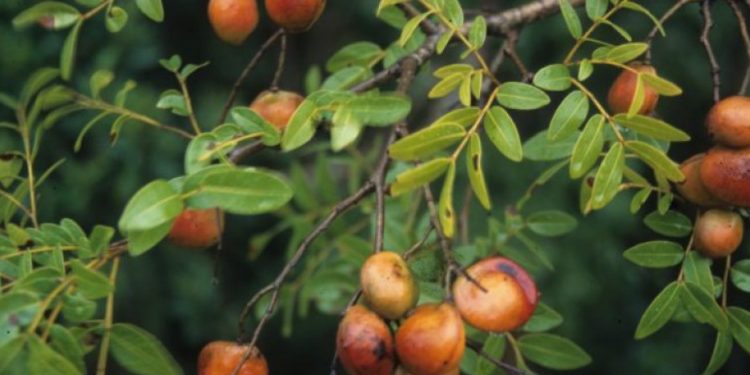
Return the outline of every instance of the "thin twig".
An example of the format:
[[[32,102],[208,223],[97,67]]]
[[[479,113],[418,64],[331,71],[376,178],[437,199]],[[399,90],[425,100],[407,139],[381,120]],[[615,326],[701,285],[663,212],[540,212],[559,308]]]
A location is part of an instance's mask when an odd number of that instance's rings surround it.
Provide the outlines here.
[[[500,360],[495,358],[489,354],[483,351],[483,344],[470,338],[466,338],[466,346],[470,348],[476,352],[480,356],[486,359],[499,368],[520,375],[526,374],[526,372],[521,369],[503,362]]]
[[[269,37],[260,48],[246,66],[235,82],[221,113],[218,123],[219,125],[225,121],[229,111],[235,100],[240,87],[249,74],[257,65],[264,54],[273,44],[280,37],[284,34],[283,28],[279,30]]]
[[[284,70],[287,50],[287,33],[282,28],[281,43],[277,66],[271,86],[271,91],[277,91],[279,87],[279,83]]]
[[[109,349],[114,310],[114,289],[109,294],[107,298],[104,325],[104,331],[101,344],[100,345],[100,351],[97,364],[97,375],[102,375],[106,374],[106,368]],[[119,267],[120,259],[119,257],[113,259],[109,280],[110,285],[114,287],[116,283],[117,275]]]
[[[524,63],[518,54],[516,48],[518,40],[518,30],[512,30],[507,33],[507,43],[504,45],[505,51],[514,63],[516,66],[522,78],[522,82],[529,82],[533,78],[533,74],[529,71]]]
[[[720,76],[720,67],[714,53],[713,48],[710,42],[709,33],[714,24],[713,22],[711,10],[711,0],[703,0],[701,7],[701,13],[704,20],[704,24],[700,39],[706,51],[709,61],[711,72],[713,87],[713,99],[715,103],[721,100],[720,90],[721,85]]]
[[[182,92],[188,114],[189,121],[196,135],[201,134],[201,130],[196,117],[192,102],[187,85],[187,83],[180,73],[175,72],[175,76],[178,82]]]
[[[749,85],[750,87],[750,33],[748,30],[748,26],[739,4],[739,0],[729,0],[728,2],[736,16],[744,43],[746,52],[748,59],[746,71],[745,75],[739,90],[738,95],[743,96],[747,91]]]
[[[696,0],[679,0],[668,10],[665,12],[659,20],[659,24],[663,27],[664,23],[670,18],[685,5],[690,2]],[[647,37],[646,41],[649,47],[646,54],[645,61],[650,64],[651,58],[651,46],[656,35],[659,30],[659,26],[654,25]]]

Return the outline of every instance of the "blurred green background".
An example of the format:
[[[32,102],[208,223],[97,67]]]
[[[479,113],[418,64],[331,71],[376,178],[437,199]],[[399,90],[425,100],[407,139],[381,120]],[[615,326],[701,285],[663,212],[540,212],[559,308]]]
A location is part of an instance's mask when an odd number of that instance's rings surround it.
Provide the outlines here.
[[[630,194],[624,194],[607,209],[582,218],[577,231],[561,239],[542,243],[555,264],[555,271],[536,273],[544,301],[565,315],[566,321],[556,332],[571,338],[593,355],[594,363],[576,374],[698,374],[708,361],[714,341],[713,331],[704,325],[672,323],[650,338],[638,343],[632,337],[640,315],[657,292],[676,277],[677,268],[662,271],[644,270],[622,259],[621,252],[634,244],[658,237],[628,212]],[[276,239],[255,262],[248,259],[248,238],[274,225],[274,217],[230,217],[220,260],[218,285],[213,282],[214,260],[209,252],[189,251],[164,245],[142,257],[126,259],[118,285],[115,319],[143,326],[161,339],[188,373],[193,373],[198,350],[209,340],[234,338],[237,316],[246,299],[277,274],[284,262],[285,241]],[[127,78],[139,82],[128,102],[129,107],[188,129],[187,121],[154,108],[159,92],[176,86],[172,76],[158,65],[158,60],[179,53],[187,63],[212,62],[189,82],[200,121],[205,125],[214,123],[233,81],[258,47],[275,29],[265,17],[251,39],[240,48],[221,43],[214,35],[205,16],[206,0],[165,0],[166,20],[161,24],[152,23],[136,11],[132,1],[117,2],[131,12],[128,24],[118,35],[106,32],[102,17],[86,23],[82,31],[73,86],[87,93],[88,77],[99,68],[114,71],[121,85]],[[93,129],[80,152],[73,153],[73,142],[90,115],[69,117],[46,135],[39,166],[43,168],[62,158],[67,160],[41,191],[41,216],[47,222],[70,216],[87,229],[98,223],[115,225],[125,203],[143,183],[155,179],[181,175],[184,140],[132,123],[113,147],[108,142],[108,124]],[[667,26],[668,38],[655,40],[653,61],[662,75],[684,87],[684,96],[662,99],[658,115],[694,136],[691,142],[674,146],[670,156],[679,161],[710,146],[702,124],[711,100],[707,59],[698,39],[702,25],[696,4],[684,8]],[[291,37],[282,88],[302,91],[306,69],[314,64],[323,66],[333,52],[352,41],[369,40],[387,47],[399,33],[374,17],[377,1],[329,0],[324,16],[310,32]],[[282,337],[278,316],[264,332],[259,343],[275,374],[323,374],[328,372],[338,317],[315,313],[295,323],[292,337]],[[11,18],[36,1],[0,0],[0,91],[16,94],[25,79],[36,67],[56,65],[65,33],[32,28],[19,31],[12,29]],[[716,26],[711,35],[722,69],[723,95],[737,93],[747,62],[735,19],[724,1],[714,5]],[[522,28],[517,51],[532,70],[561,60],[573,43],[560,16]],[[490,149],[485,162],[495,205],[494,216],[502,217],[502,207],[515,201],[546,164],[530,162],[512,164]],[[578,184],[561,175],[536,195],[530,208],[559,208],[578,215]],[[271,82],[276,54],[273,48],[240,91],[238,103],[248,102]],[[525,139],[544,128],[552,113],[539,111],[516,118]],[[644,16],[627,12],[615,19],[640,40],[652,26]],[[436,117],[441,105],[416,98],[413,127],[428,123],[423,119]],[[750,374],[748,355],[737,346],[723,374]],[[284,168],[292,157],[266,151],[252,158],[250,164]],[[603,98],[616,70],[600,69],[590,81],[595,92]],[[461,1],[465,6],[493,11],[522,3],[518,1]],[[474,204],[471,225],[473,234],[485,232],[487,216]],[[425,68],[411,92],[417,98],[422,97],[433,81]],[[657,14],[662,14],[674,1],[644,1]],[[730,290],[731,303],[747,307],[750,301],[736,290]],[[518,79],[515,69],[507,62],[499,79]],[[0,151],[16,142],[5,132],[0,133]],[[493,40],[486,53],[490,59],[499,44]],[[739,252],[739,258],[750,256],[745,245]],[[10,118],[13,114],[2,109],[0,119]],[[616,40],[616,34],[604,33],[601,37]],[[432,68],[446,62],[438,58]],[[651,202],[642,214],[654,208]],[[680,207],[691,216],[690,208]]]

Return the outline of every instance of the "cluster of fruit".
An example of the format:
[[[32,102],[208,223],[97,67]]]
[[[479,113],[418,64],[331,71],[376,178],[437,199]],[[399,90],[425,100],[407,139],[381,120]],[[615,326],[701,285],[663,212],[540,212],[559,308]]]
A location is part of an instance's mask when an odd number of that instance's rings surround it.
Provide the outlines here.
[[[723,258],[735,252],[743,240],[743,222],[741,216],[731,207],[750,207],[750,98],[736,96],[724,99],[713,106],[707,117],[706,126],[716,145],[706,153],[701,153],[693,156],[681,164],[681,169],[686,179],[675,187],[684,199],[697,206],[706,209],[695,222],[694,233],[694,247],[704,255],[713,258]],[[638,73],[656,74],[655,69],[647,65],[631,65],[632,70],[624,70],[611,86],[608,97],[608,103],[611,110],[616,113],[628,113],[636,90]],[[642,106],[637,110],[637,114],[649,114],[655,109],[659,96],[653,89],[645,87]]]
[[[734,207],[750,207],[750,98],[736,96],[727,98],[715,104],[708,114],[706,122],[708,130],[716,145],[707,152],[694,155],[680,166],[687,179],[676,188],[685,199],[699,207],[709,209],[695,222],[695,247],[705,255],[714,258],[726,257],[736,251],[742,241],[743,235],[743,222],[741,216],[729,208]]]
[[[459,277],[452,286],[453,300],[440,303],[426,303],[416,307],[419,296],[418,286],[402,256],[393,252],[381,252],[370,256],[361,269],[362,304],[350,307],[339,325],[336,344],[341,363],[349,375],[380,375],[397,374],[426,375],[445,375],[458,374],[466,343],[463,321],[478,329],[489,332],[505,332],[519,328],[529,320],[538,302],[538,293],[534,282],[525,270],[506,258],[494,257],[481,260],[467,269],[466,274]],[[384,319],[399,323],[394,336]]]
[[[257,26],[259,19],[259,14],[256,0],[210,0],[208,7],[209,20],[217,36],[224,41],[231,44],[238,45],[245,41]],[[308,30],[321,15],[325,7],[325,0],[265,0],[265,7],[269,17],[278,25],[291,34]]]

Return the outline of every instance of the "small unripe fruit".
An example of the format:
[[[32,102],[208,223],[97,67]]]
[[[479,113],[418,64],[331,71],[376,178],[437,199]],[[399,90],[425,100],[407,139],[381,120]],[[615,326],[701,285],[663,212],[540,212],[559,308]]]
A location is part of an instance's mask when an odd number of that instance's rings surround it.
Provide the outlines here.
[[[705,153],[701,153],[693,156],[681,164],[680,168],[685,177],[684,181],[675,185],[676,189],[683,198],[697,206],[702,207],[715,207],[723,205],[721,201],[715,197],[707,190],[700,177],[700,168],[705,157]]]
[[[393,340],[390,330],[383,320],[363,306],[355,305],[348,310],[339,325],[336,343],[340,361],[349,375],[389,375],[393,373],[395,361],[394,357]]]
[[[217,209],[209,209],[201,210],[185,209],[175,220],[168,236],[169,240],[174,244],[181,247],[194,248],[204,248],[212,246],[218,243],[223,230],[223,214],[221,210]]]
[[[507,258],[499,257],[492,257],[480,261],[468,268],[467,272],[484,290],[464,276],[460,276],[454,284],[453,289],[455,303],[462,317],[470,324],[478,329],[493,332],[504,332],[513,330],[525,324],[532,315],[538,302],[538,293],[534,282],[525,270]]]
[[[416,305],[419,295],[418,286],[407,265],[403,258],[397,253],[384,251],[370,256],[363,265],[360,272],[360,282],[364,299],[366,303],[370,308],[381,316],[388,319],[398,319]]]
[[[625,69],[620,74],[613,83],[609,91],[608,98],[608,103],[610,110],[614,113],[627,113],[635,95],[638,76],[635,72]],[[644,100],[637,112],[639,114],[649,114],[654,110],[658,102],[659,96],[657,92],[644,84]],[[649,65],[633,64],[629,66],[638,72],[652,74],[656,74],[655,68]]]
[[[734,206],[746,207],[750,206],[750,148],[738,150],[719,147],[715,147],[708,151],[700,167],[700,176],[702,181],[708,192],[721,201]]]
[[[290,119],[305,98],[296,93],[287,91],[264,91],[250,104],[250,108],[267,121],[280,130],[285,129],[288,124]]]
[[[209,0],[208,11],[209,20],[215,32],[220,39],[228,43],[235,45],[239,45],[246,40],[249,35],[254,31],[258,23],[258,10],[256,0]]]
[[[250,347],[247,345],[241,345],[235,342],[223,341],[214,341],[205,346],[200,353],[198,361],[198,375],[231,375],[240,362],[245,353]],[[264,357],[256,347],[251,348],[251,354],[241,367],[238,375],[267,375],[269,372],[267,363]]]
[[[322,13],[325,7],[326,0],[265,0],[265,5],[267,13],[272,20],[287,31],[292,33],[303,32],[307,30],[315,23]]]
[[[440,304],[427,304],[417,307],[398,329],[395,339],[396,351],[401,364],[408,373],[415,375],[446,375],[458,368],[465,349],[465,336],[464,327],[460,315],[454,306],[446,303]]]
[[[706,122],[709,133],[716,142],[724,146],[741,148],[750,146],[750,98],[739,96],[734,96],[725,99],[714,105],[708,114]]]
[[[697,219],[694,228],[695,246],[703,255],[713,258],[722,258],[731,254],[736,251],[742,241],[744,228],[741,216],[735,212],[717,209],[713,209],[705,212]]]

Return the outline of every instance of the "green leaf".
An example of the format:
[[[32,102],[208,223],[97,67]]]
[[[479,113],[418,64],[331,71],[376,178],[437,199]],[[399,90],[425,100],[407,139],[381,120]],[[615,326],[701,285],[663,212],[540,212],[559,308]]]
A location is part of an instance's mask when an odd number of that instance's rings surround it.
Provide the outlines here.
[[[456,74],[467,75],[471,73],[475,68],[471,65],[463,63],[456,63],[443,66],[439,68],[433,73],[435,77],[443,79]]]
[[[480,15],[475,18],[469,30],[469,41],[472,46],[472,49],[476,50],[480,48],[484,45],[486,39],[487,33],[487,26],[486,19]]]
[[[351,111],[353,116],[365,124],[373,126],[389,126],[405,119],[411,111],[411,101],[407,96],[394,93],[392,94],[381,94],[377,96],[357,96],[345,104],[346,108]]]
[[[114,290],[114,286],[110,284],[108,279],[104,275],[97,271],[87,268],[84,264],[77,260],[72,260],[70,264],[78,290],[84,298],[93,300],[106,297]]]
[[[750,353],[750,312],[744,309],[737,307],[728,307],[727,314],[729,318],[730,328],[731,334],[737,342],[746,352]]]
[[[712,295],[701,287],[691,282],[685,282],[679,286],[682,301],[689,312],[696,320],[702,323],[707,323],[711,325],[719,331],[727,331],[729,324],[727,317]]]
[[[403,47],[410,41],[414,34],[418,29],[420,24],[429,16],[433,13],[431,12],[427,12],[418,15],[412,18],[405,24],[399,37],[398,44]]]
[[[531,110],[540,108],[550,103],[550,99],[548,95],[541,90],[529,84],[518,82],[508,82],[501,85],[496,98],[499,103],[503,106],[510,109],[525,110]]]
[[[273,211],[285,205],[292,198],[293,192],[287,182],[274,174],[256,169],[225,168],[212,171],[203,176],[197,176],[198,182],[186,180],[185,185],[190,197],[186,200],[190,207],[205,209],[217,207],[227,212],[242,215],[254,215]]]
[[[315,133],[315,124],[317,121],[317,105],[312,101],[306,98],[300,105],[292,116],[287,127],[283,133],[281,142],[282,150],[287,152],[293,150],[302,146],[312,139]]]
[[[118,224],[120,231],[124,233],[149,230],[160,226],[166,223],[169,223],[181,213],[183,209],[183,202],[178,192],[167,182],[163,180],[156,180],[142,187],[130,200],[126,206]]]
[[[488,137],[500,152],[513,161],[520,162],[523,158],[523,148],[517,128],[515,123],[507,111],[500,106],[493,106],[484,118],[484,129]]]
[[[582,35],[582,27],[581,22],[575,10],[572,6],[568,0],[557,0],[560,6],[560,10],[568,30],[573,38],[576,39],[580,38]]]
[[[643,80],[645,84],[654,90],[661,95],[666,96],[680,96],[683,92],[681,88],[675,84],[665,79],[654,74],[646,73],[640,73],[640,75]]]
[[[678,164],[673,161],[661,150],[647,143],[639,141],[630,141],[626,143],[627,148],[634,152],[642,160],[656,171],[663,173],[665,177],[674,182],[680,182],[684,180],[685,176],[681,171]]]
[[[455,34],[455,30],[445,30],[447,31],[443,32],[438,41],[436,46],[436,50],[438,54],[442,54],[446,48],[453,38]]]
[[[575,230],[578,224],[576,218],[562,211],[550,210],[552,211],[542,211],[531,214],[528,218],[526,223],[530,230],[539,235],[550,237],[560,236]]]
[[[326,70],[332,73],[349,66],[360,66],[369,67],[384,57],[384,51],[378,45],[371,42],[362,41],[350,44],[342,48],[333,55],[326,63]]]
[[[93,255],[98,255],[102,254],[107,250],[115,232],[114,228],[107,226],[100,225],[96,225],[93,229],[89,237],[89,242],[91,250]]]
[[[263,143],[268,146],[275,146],[279,144],[281,140],[281,135],[279,130],[275,126],[271,124],[254,111],[246,107],[234,107],[230,113],[233,120],[241,129],[247,133],[252,133],[261,132]]]
[[[419,160],[431,156],[441,150],[456,143],[465,136],[466,130],[461,126],[454,124],[443,124],[445,125],[430,126],[401,139],[390,146],[388,151],[391,158],[398,160]]]
[[[128,14],[126,10],[122,8],[117,6],[113,6],[110,11],[106,14],[105,25],[108,31],[112,33],[116,33],[122,30],[122,29],[126,24],[129,18]]]
[[[327,78],[323,83],[320,90],[347,90],[363,79],[370,77],[373,74],[369,68],[361,66],[352,66],[342,69]]]
[[[334,151],[339,151],[355,142],[362,132],[364,128],[364,124],[354,116],[351,110],[345,106],[340,106],[336,111],[331,119],[332,125],[330,130],[331,132],[331,146]]]
[[[566,158],[570,156],[573,151],[574,146],[580,135],[577,131],[565,138],[555,141],[549,141],[548,130],[543,130],[527,140],[523,146],[523,153],[525,158],[534,161],[552,161]]]
[[[467,158],[467,168],[470,184],[475,195],[480,203],[487,211],[491,211],[491,203],[489,193],[483,171],[482,164],[482,144],[479,135],[473,132],[469,140],[466,156]]]
[[[140,11],[144,14],[149,18],[156,22],[162,22],[164,19],[164,8],[163,10],[162,0],[135,0],[136,4]]]
[[[174,73],[178,72],[182,65],[182,59],[179,55],[175,54],[168,59],[163,59],[159,60],[160,65],[161,65],[167,70]]]
[[[680,142],[689,141],[690,137],[687,133],[670,125],[663,121],[648,116],[638,115],[629,116],[625,114],[619,114],[614,117],[615,122],[634,131],[660,140]]]
[[[637,265],[648,268],[664,268],[674,266],[678,264],[683,260],[684,254],[684,250],[680,244],[669,241],[651,241],[642,243],[632,247],[624,252],[623,256],[628,260]]]
[[[712,375],[721,369],[729,358],[733,345],[732,337],[730,333],[717,332],[716,340],[709,363],[702,374],[705,375]],[[731,310],[729,311],[730,325],[731,327],[731,316]]]
[[[593,209],[600,209],[607,205],[617,194],[619,190],[619,185],[622,180],[624,163],[624,150],[621,143],[616,143],[609,151],[605,157],[595,176],[594,183],[592,190],[591,204]]]
[[[506,340],[505,335],[490,333],[487,339],[484,343],[481,349],[483,353],[491,358],[495,358],[497,359],[502,358],[506,347]],[[492,362],[483,357],[479,357],[477,360],[474,372],[471,373],[474,375],[493,375],[497,369],[497,366]]]
[[[35,294],[24,291],[14,291],[0,295],[0,317],[9,315],[37,304],[39,300]]]
[[[479,117],[480,113],[480,109],[476,107],[470,107],[468,108],[459,108],[447,113],[431,124],[431,126],[435,126],[441,124],[454,123],[464,127],[468,127],[476,123]]]
[[[80,373],[85,373],[85,364],[83,358],[85,354],[80,342],[68,329],[58,324],[55,324],[50,327],[50,346],[73,364]]]
[[[184,167],[185,173],[192,174],[212,164],[213,161],[220,155],[216,154],[209,158],[203,157],[206,155],[215,147],[218,141],[215,135],[211,133],[202,133],[190,141],[185,152]]]
[[[61,51],[60,60],[60,72],[62,80],[70,80],[74,68],[75,58],[77,47],[78,36],[83,22],[79,20],[73,27],[65,40]]]
[[[569,168],[570,176],[575,179],[582,177],[595,165],[604,146],[604,126],[605,118],[598,114],[591,117],[585,126],[573,149]]]
[[[30,78],[28,78],[21,92],[19,101],[22,106],[27,106],[30,101],[38,92],[60,76],[60,70],[53,68],[41,68],[33,73]]]
[[[591,357],[582,349],[574,343],[566,338],[555,335],[542,333],[523,335],[518,341],[519,347],[523,356],[535,363],[547,368],[558,370],[570,370],[580,368],[588,365],[591,361]]]
[[[608,5],[608,0],[586,0],[585,9],[586,7],[586,12],[588,16],[592,21],[597,19],[603,16],[606,12]]]
[[[77,22],[81,17],[80,13],[74,6],[57,1],[44,1],[28,8],[13,18],[12,23],[15,28],[22,28],[34,25],[39,21],[52,19],[50,25],[53,29],[62,29],[70,26]]]
[[[714,293],[714,283],[711,268],[712,261],[696,252],[692,250],[685,258],[683,266],[683,269],[685,280],[693,283],[703,288],[707,293]]]
[[[524,331],[534,333],[547,331],[557,327],[562,324],[564,320],[562,315],[543,302],[540,302],[536,307],[533,314],[527,323],[522,327]]]
[[[585,94],[580,91],[575,90],[565,97],[558,108],[556,109],[549,126],[548,137],[551,140],[559,140],[567,137],[580,127],[587,117],[589,110],[589,101]]]
[[[739,289],[745,292],[750,293],[750,260],[745,259],[737,262],[732,266],[731,273],[731,279],[734,285]]]
[[[636,329],[635,338],[639,340],[643,339],[660,330],[671,318],[674,314],[679,304],[679,288],[677,282],[672,282],[659,293],[654,299],[643,314]]]
[[[437,158],[401,173],[396,178],[391,187],[391,195],[396,197],[433,181],[442,175],[452,163],[452,158]]]
[[[11,366],[18,360],[19,356],[23,354],[28,336],[24,335],[19,335],[0,345],[0,373],[10,373]]]
[[[469,75],[461,73],[456,73],[444,78],[440,81],[432,88],[428,94],[428,98],[434,99],[435,98],[441,98],[446,96],[452,93],[456,88],[460,86],[463,81],[469,79]]]
[[[637,43],[628,43],[617,46],[608,51],[605,57],[605,60],[621,64],[626,63],[630,61],[635,59],[647,51],[649,47],[647,43],[635,42]]]
[[[589,78],[592,74],[594,70],[594,67],[590,60],[586,59],[585,59],[580,62],[578,73],[578,80],[580,81],[584,81]]]
[[[127,370],[135,374],[142,375],[176,375],[183,374],[176,362],[156,337],[140,328],[129,324],[117,323],[112,326],[111,331],[111,352],[117,363]]]
[[[458,0],[443,0],[443,5],[442,10],[451,22],[455,27],[462,27],[464,22],[464,17],[463,8]]]
[[[53,350],[36,336],[29,336],[28,342],[29,348],[29,353],[28,366],[30,374],[45,374],[68,375],[79,375],[84,373],[79,370],[67,359]]]
[[[449,239],[453,237],[455,232],[455,212],[453,202],[453,190],[455,179],[455,163],[452,163],[449,167],[444,183],[438,203],[438,215],[443,233]]]
[[[552,64],[554,65],[549,65],[541,69],[534,75],[533,82],[536,86],[549,91],[564,91],[570,88],[572,84],[570,72],[567,66],[563,64]]]
[[[657,212],[653,212],[644,219],[644,222],[649,228],[658,233],[669,237],[680,238],[688,236],[692,231],[693,226],[691,220],[685,215],[675,211],[669,211],[663,215]]]

